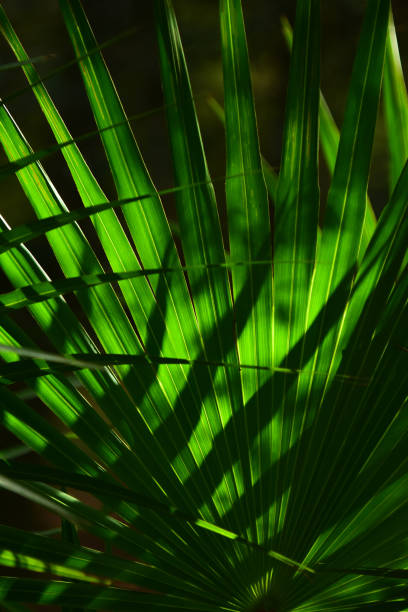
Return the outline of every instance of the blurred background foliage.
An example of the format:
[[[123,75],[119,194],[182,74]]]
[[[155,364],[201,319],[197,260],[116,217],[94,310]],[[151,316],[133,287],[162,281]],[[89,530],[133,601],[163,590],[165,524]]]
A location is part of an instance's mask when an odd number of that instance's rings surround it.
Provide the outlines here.
[[[152,3],[129,0],[85,0],[84,6],[100,44],[122,33],[128,34],[105,48],[104,55],[129,116],[156,111],[131,123],[148,167],[158,188],[163,189],[173,184],[169,157],[158,64]],[[296,0],[243,0],[262,152],[274,167],[279,168],[284,107],[289,65],[289,56],[281,31],[280,17],[285,14],[293,24]],[[214,0],[173,0],[185,49],[211,173],[215,179],[225,174],[225,159],[223,129],[208,104],[209,95],[222,103],[223,98],[218,15],[218,3]],[[322,54],[321,77],[322,87],[337,123],[341,125],[354,56],[366,2],[362,0],[333,0],[322,2]],[[57,0],[4,0],[3,5],[31,57],[45,56],[37,66],[42,77],[73,59],[73,53],[60,14]],[[1,95],[8,103],[9,108],[34,149],[38,150],[53,143],[52,135],[29,89],[17,95],[13,95],[27,85],[19,69],[1,71]],[[72,134],[76,137],[95,128],[77,67],[72,66],[47,79],[46,84]],[[387,198],[388,157],[381,111],[377,130],[371,177],[370,195],[376,209],[380,210]],[[2,187],[1,212],[12,226],[33,219],[33,214],[15,179],[9,179]],[[109,196],[116,197],[98,138],[94,137],[81,145],[84,154],[99,181]],[[43,162],[70,209],[80,205],[59,153]],[[408,61],[408,1],[394,0],[392,4],[404,69]],[[5,42],[0,40],[1,64],[14,60]],[[327,191],[328,179],[324,162],[320,166],[322,199]],[[223,180],[215,186],[223,207]],[[170,197],[165,204],[170,215],[175,215]]]

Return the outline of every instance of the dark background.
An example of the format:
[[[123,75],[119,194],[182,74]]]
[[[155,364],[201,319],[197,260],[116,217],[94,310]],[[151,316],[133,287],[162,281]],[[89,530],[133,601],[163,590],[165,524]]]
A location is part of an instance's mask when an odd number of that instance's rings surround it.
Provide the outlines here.
[[[128,115],[132,115],[155,109],[156,113],[131,123],[157,189],[173,186],[160,81],[152,5],[151,0],[85,0],[84,5],[99,44],[137,24],[139,31],[105,49],[104,54]],[[279,167],[284,109],[289,63],[289,56],[281,32],[280,17],[285,14],[293,24],[295,0],[243,0],[262,152],[274,167]],[[217,1],[213,0],[173,0],[185,49],[210,169],[213,177],[222,177],[225,172],[225,159],[223,129],[206,102],[210,95],[222,103],[223,97]],[[337,123],[341,125],[352,67],[366,2],[359,0],[326,0],[322,4],[322,31],[321,76],[322,88]],[[42,77],[74,57],[56,0],[4,0],[3,5],[30,57],[49,55],[45,61],[36,65]],[[83,89],[78,67],[74,66],[47,80],[46,85],[72,134],[78,136],[95,128]],[[13,97],[7,106],[35,151],[53,144],[53,137],[31,91]],[[46,529],[57,524],[55,517],[40,509],[34,515],[30,503],[13,495],[2,495],[0,521],[34,529]],[[387,198],[388,156],[382,110],[380,109],[371,174],[370,195],[376,209],[380,211]],[[14,176],[3,183],[0,212],[12,226],[35,218]],[[57,154],[44,161],[44,165],[69,208],[79,206],[80,202],[61,155]],[[81,145],[81,150],[108,196],[114,199],[115,193],[99,139],[94,138]],[[408,0],[394,0],[393,6],[403,65],[407,70],[408,52]],[[6,99],[27,84],[19,69],[0,72],[1,98]],[[15,60],[5,42],[0,40],[0,65]],[[321,163],[321,193],[324,200],[328,184],[327,171]],[[40,258],[45,253],[41,242],[34,241],[31,248]],[[215,184],[221,203],[223,198],[223,181]],[[2,435],[2,446],[6,447],[16,441]],[[175,214],[172,202],[164,201],[170,215]],[[4,163],[5,157],[1,152],[0,163]],[[40,262],[49,270],[43,257]]]

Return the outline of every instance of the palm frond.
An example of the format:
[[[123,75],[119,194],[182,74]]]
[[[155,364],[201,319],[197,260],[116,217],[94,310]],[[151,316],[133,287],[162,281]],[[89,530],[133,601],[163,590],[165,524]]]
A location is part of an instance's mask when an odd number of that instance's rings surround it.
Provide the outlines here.
[[[1,6],[0,30],[16,58],[2,69],[20,67],[56,142],[33,150],[10,112],[18,91],[0,104],[0,140],[8,161],[0,167],[0,179],[16,178],[38,219],[12,228],[0,219],[0,259],[10,286],[0,296],[0,420],[20,444],[9,443],[0,453],[0,486],[54,515],[62,527],[42,534],[8,525],[0,526],[0,563],[9,574],[0,579],[0,602],[7,610],[26,610],[25,604],[58,605],[64,610],[192,610],[236,612],[406,610],[408,605],[407,465],[408,279],[408,174],[404,123],[408,105],[389,0],[368,0],[341,131],[335,125],[319,83],[320,7],[318,0],[298,0],[293,36],[287,21],[283,29],[292,47],[280,169],[277,173],[261,155],[243,11],[240,0],[219,0],[219,11],[225,111],[213,98],[209,102],[225,125],[227,222],[221,224],[215,179],[210,176],[180,29],[170,0],[154,0],[158,55],[175,185],[159,191],[154,185],[130,125],[138,115],[127,115],[96,39],[79,0],[60,0],[60,9],[76,58],[56,71],[62,76],[67,65],[78,67],[97,129],[72,137],[36,68],[39,58],[30,58]],[[390,198],[377,221],[366,192],[384,67],[384,96],[390,153]],[[98,136],[101,140],[117,194],[109,200],[81,153],[80,144]],[[60,152],[83,206],[71,211],[41,163]],[[326,158],[332,181],[320,227],[319,146]],[[51,276],[26,245],[40,237],[58,262]],[[162,200],[167,194],[175,198],[179,231],[176,237]]]

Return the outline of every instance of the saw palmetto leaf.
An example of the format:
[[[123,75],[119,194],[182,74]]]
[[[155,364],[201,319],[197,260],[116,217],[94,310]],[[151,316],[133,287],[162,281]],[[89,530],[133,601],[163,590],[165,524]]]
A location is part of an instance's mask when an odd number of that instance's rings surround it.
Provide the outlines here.
[[[0,526],[0,561],[8,575],[0,580],[0,603],[7,610],[24,610],[28,604],[60,606],[62,610],[196,610],[236,612],[406,610],[408,603],[407,471],[408,389],[408,215],[405,116],[408,106],[389,0],[368,0],[341,131],[337,128],[319,88],[320,1],[297,0],[280,166],[277,172],[261,157],[243,12],[240,0],[219,0],[219,12],[225,110],[211,98],[209,103],[225,124],[227,221],[223,225],[206,157],[179,24],[170,0],[156,0],[153,5],[174,185],[159,192],[155,188],[129,123],[138,116],[126,113],[80,0],[59,0],[60,10],[75,53],[74,63],[80,72],[97,129],[73,139],[36,68],[38,58],[28,56],[4,9],[0,7],[0,30],[16,59],[2,68],[20,67],[56,142],[34,151],[12,117],[13,93],[0,106],[0,140],[8,161],[0,167],[0,179],[16,177],[38,220],[12,228],[0,219],[0,259],[10,286],[0,296],[0,421],[21,443],[10,442],[0,453],[0,487],[54,514],[62,528],[40,534],[7,525]],[[390,155],[390,197],[377,222],[367,196],[370,161],[385,59],[384,96]],[[78,147],[94,136],[100,137],[116,190],[115,199],[108,201]],[[40,162],[59,152],[84,206],[71,212]],[[331,173],[331,187],[321,215],[318,164],[319,142]],[[46,260],[34,257],[27,246],[36,238],[47,242],[60,268],[48,276]],[[178,235],[174,235],[161,198],[171,194],[176,203]],[[286,21],[283,28],[292,45],[292,33]],[[35,452],[41,463],[30,462]]]
[[[229,220],[230,261],[253,261],[271,258],[270,222],[268,200],[260,155],[242,10],[241,2],[225,0],[220,3],[220,21],[224,80],[227,177],[243,173],[235,178],[227,178],[226,185],[227,212]],[[246,269],[232,269],[233,309],[236,325],[238,358],[240,362],[256,365],[272,362],[271,333],[263,322],[272,320],[272,279],[267,268],[250,267]],[[248,493],[247,511],[250,515],[248,521],[251,537],[259,542],[265,539],[267,518],[255,510],[263,505],[262,494],[258,486],[264,469],[261,450],[262,438],[261,424],[264,411],[264,403],[271,399],[271,378],[266,372],[241,372],[242,399],[245,405],[253,403],[252,413],[245,412],[242,426],[247,437],[242,443],[249,446],[249,473],[245,480]],[[250,427],[249,418],[254,422],[256,434],[249,436]]]
[[[296,351],[305,334],[309,309],[310,288],[316,254],[319,211],[318,163],[319,43],[319,2],[299,2],[297,9],[295,27],[295,37],[291,61],[284,128],[284,144],[276,198],[274,222],[274,259],[291,262],[274,268],[274,361],[285,367],[303,367],[303,347]],[[274,454],[276,458],[285,455],[299,435],[303,423],[297,412],[298,385],[302,378],[301,374],[298,382],[280,376],[274,386],[273,404],[276,408],[274,439],[277,447]],[[277,505],[270,538],[280,531],[286,511],[287,497],[286,492]],[[291,480],[287,470],[279,470],[275,482],[274,498],[277,493],[279,481]]]

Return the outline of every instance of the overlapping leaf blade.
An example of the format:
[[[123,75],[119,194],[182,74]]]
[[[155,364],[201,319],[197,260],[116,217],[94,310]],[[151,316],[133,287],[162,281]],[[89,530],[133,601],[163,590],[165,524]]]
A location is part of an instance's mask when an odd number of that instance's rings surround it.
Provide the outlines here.
[[[260,155],[246,41],[241,4],[240,0],[221,0],[220,5],[221,36],[224,82],[227,167],[226,192],[229,233],[230,261],[246,261],[267,260],[271,258],[271,245],[269,207]],[[272,362],[272,331],[270,326],[272,321],[272,281],[271,266],[259,267],[250,266],[246,269],[232,269],[232,284],[239,360],[244,363],[262,365]],[[260,542],[265,541],[267,518],[257,512],[256,507],[263,509],[262,492],[256,493],[254,485],[260,481],[264,468],[261,449],[263,440],[269,436],[267,431],[261,431],[261,423],[265,421],[265,405],[271,398],[271,377],[260,372],[241,372],[243,402],[245,406],[244,424],[250,457],[250,486],[252,493],[249,497],[251,538]],[[255,426],[249,426],[248,419],[252,420]],[[247,407],[253,404],[250,414]]]
[[[319,132],[321,148],[331,176],[334,171],[338,150],[340,134],[329,107],[321,90],[320,92],[319,107]],[[361,247],[361,251],[363,254],[374,231],[376,223],[376,217],[369,199],[367,199]],[[287,19],[283,17],[282,22],[283,33],[290,50],[293,43],[293,35],[291,27]]]
[[[170,2],[161,0],[155,3],[162,77],[176,185],[182,188],[176,195],[178,217],[180,225],[183,253],[188,269],[190,287],[201,335],[204,343],[203,358],[212,361],[237,363],[231,299],[227,270],[220,266],[225,263],[224,248],[214,190],[210,180],[179,32]],[[237,429],[234,418],[242,406],[238,371],[228,371],[222,368],[210,374],[214,379],[218,414],[212,416],[213,436],[221,439],[216,444],[216,459],[219,463],[220,474],[217,478],[222,484],[227,505],[232,509],[238,498],[243,495],[245,487],[243,482],[242,465],[246,463],[246,456],[242,457],[243,436]],[[227,426],[233,430],[233,434],[222,439],[222,432]],[[240,529],[243,522],[238,514],[235,525]],[[194,269],[196,265],[204,267]]]
[[[274,358],[277,364],[302,370],[304,366],[304,341],[310,305],[310,286],[315,266],[319,212],[318,159],[319,67],[319,2],[306,0],[297,4],[294,44],[291,60],[284,133],[284,144],[275,207],[274,230]],[[275,379],[273,402],[276,412],[274,421],[276,448],[273,452],[274,459],[279,462],[275,482],[270,484],[277,502],[269,537],[273,537],[281,530],[285,520],[292,476],[296,463],[296,452],[292,463],[281,463],[281,457],[285,456],[301,435],[304,422],[298,395],[299,389],[308,379],[308,372],[299,374],[299,381],[287,377]]]

